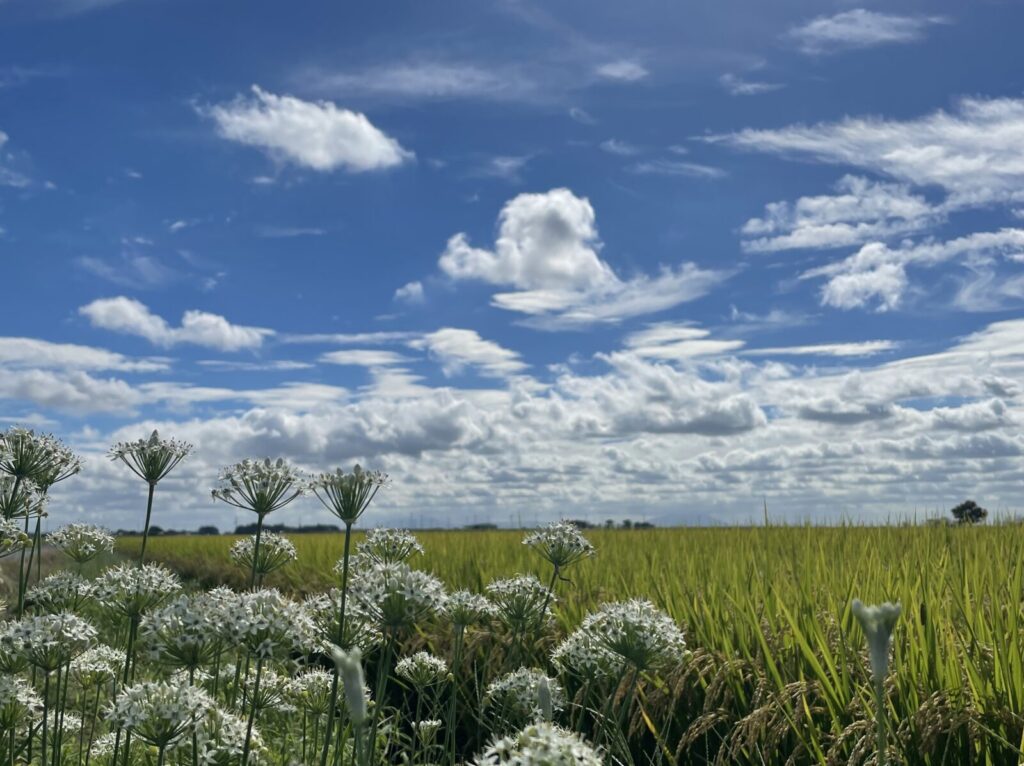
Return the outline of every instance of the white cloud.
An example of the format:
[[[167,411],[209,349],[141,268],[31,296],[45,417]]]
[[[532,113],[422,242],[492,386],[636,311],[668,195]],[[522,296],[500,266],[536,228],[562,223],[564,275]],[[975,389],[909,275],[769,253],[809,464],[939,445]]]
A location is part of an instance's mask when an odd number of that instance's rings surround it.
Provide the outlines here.
[[[778,129],[746,129],[732,134],[712,136],[704,139],[758,152],[809,157],[821,162],[854,166],[889,175],[897,180],[919,186],[938,186],[948,193],[951,207],[1024,200],[1024,99],[1007,98],[999,99],[968,98],[960,101],[953,112],[940,110],[918,118],[904,121],[874,117],[846,118],[837,122],[790,126]]]
[[[421,333],[409,331],[375,331],[377,332],[285,334],[278,337],[281,342],[292,344],[358,345],[363,344],[376,345],[405,342],[419,337]]]
[[[15,169],[9,165],[12,155],[5,151],[4,146],[9,142],[9,137],[4,131],[0,130],[0,186],[6,186],[16,188],[26,188],[32,185],[32,180],[25,174]]]
[[[732,96],[749,96],[758,95],[779,90],[786,87],[780,83],[747,80],[737,75],[730,73],[725,73],[719,77],[719,84]]]
[[[543,194],[520,194],[505,205],[499,217],[499,232],[493,251],[473,247],[464,233],[454,235],[439,260],[439,268],[456,281],[472,279],[517,288],[517,292],[497,293],[493,298],[494,306],[531,315],[530,324],[547,329],[580,327],[599,322],[616,322],[624,318],[659,311],[701,296],[727,276],[723,273],[703,270],[689,262],[675,269],[665,268],[657,277],[639,276],[624,282],[598,254],[600,247],[594,211],[588,200],[577,196],[567,189],[555,189]]]
[[[251,99],[240,96],[230,102],[201,108],[199,112],[213,119],[222,138],[263,149],[277,159],[288,161],[303,167],[323,172],[343,169],[353,173],[390,168],[412,160],[414,155],[373,125],[364,114],[341,108],[328,101],[309,102],[290,96],[278,96],[253,85]]]
[[[825,276],[829,279],[822,292],[822,304],[845,309],[862,307],[877,299],[877,310],[890,310],[899,305],[908,284],[906,267],[930,268],[957,258],[996,262],[1000,260],[1012,261],[1024,253],[1024,229],[1006,228],[995,232],[974,233],[948,241],[928,241],[892,249],[881,243],[875,242],[865,245],[854,254],[840,261],[810,270],[801,275],[802,279]]]
[[[585,125],[597,125],[597,120],[592,115],[582,108],[576,107],[571,107],[569,110],[569,116],[576,122]]]
[[[924,197],[912,193],[906,184],[877,182],[861,177],[846,175],[835,186],[835,194],[801,197],[793,203],[782,201],[766,205],[764,217],[749,219],[741,229],[744,250],[748,252],[773,252],[792,249],[809,248],[819,249],[845,247],[872,240],[886,239],[922,230],[932,226],[942,218],[942,208],[930,204]]]
[[[832,53],[887,44],[914,42],[923,38],[928,28],[936,24],[946,23],[943,17],[903,16],[872,11],[859,8],[828,16],[821,16],[792,29],[786,34],[787,38],[795,42],[799,50],[805,54],[816,55]]]
[[[346,349],[323,353],[319,358],[320,362],[338,365],[373,367],[382,367],[400,364],[409,361],[409,358],[392,351],[375,349]]]
[[[625,338],[625,346],[641,358],[661,360],[675,360],[718,355],[736,351],[745,345],[744,341],[733,339],[718,339],[710,338],[710,331],[692,326],[669,323],[656,323],[643,330],[632,333]]]
[[[728,174],[720,168],[697,163],[675,160],[657,159],[637,163],[629,167],[631,171],[638,174],[672,176],[707,179],[719,179],[724,177]]]
[[[596,72],[599,77],[609,80],[623,82],[635,82],[644,79],[649,75],[649,71],[637,61],[630,59],[620,59],[615,61],[608,62],[597,67]]]
[[[409,304],[422,304],[425,300],[425,295],[423,286],[421,282],[417,280],[407,283],[396,290],[394,296],[395,300]]]
[[[489,158],[473,171],[474,175],[486,177],[500,178],[510,181],[516,182],[520,180],[520,174],[532,157],[532,155],[502,155]]]
[[[302,84],[323,93],[387,99],[444,101],[464,99],[505,100],[520,100],[534,95],[537,85],[522,73],[512,68],[495,69],[472,63],[433,61],[385,64],[354,71],[331,72],[317,71],[303,73]]]
[[[900,345],[894,341],[884,340],[873,340],[853,342],[818,344],[796,346],[755,348],[742,351],[745,356],[817,356],[840,357],[861,357],[872,356],[882,352],[895,350]]]
[[[613,138],[601,142],[600,148],[607,153],[620,156],[635,156],[641,152],[640,148],[626,141]]]
[[[483,376],[501,378],[520,373],[527,369],[528,365],[522,361],[519,354],[503,347],[496,343],[482,338],[476,331],[456,328],[443,328],[408,343],[411,348],[427,351],[431,357],[439,362],[445,375],[452,376],[460,374],[467,368],[475,369]]]
[[[189,310],[184,313],[180,327],[172,327],[161,317],[152,313],[144,303],[122,296],[113,298],[99,299],[79,308],[79,313],[88,318],[93,326],[121,333],[140,336],[159,346],[168,347],[181,343],[192,344],[227,351],[259,348],[265,338],[274,334],[273,330],[232,324],[223,316],[196,310]]]
[[[154,372],[168,369],[169,365],[165,360],[153,359],[133,359],[109,350],[82,345],[50,342],[44,340],[20,337],[0,337],[0,363],[16,368],[26,367],[67,370],[113,370],[127,372]]]
[[[169,266],[160,258],[144,254],[124,253],[112,259],[103,259],[90,256],[81,256],[75,260],[78,267],[104,280],[120,286],[138,289],[150,289],[163,286],[177,279],[181,276],[177,270]]]

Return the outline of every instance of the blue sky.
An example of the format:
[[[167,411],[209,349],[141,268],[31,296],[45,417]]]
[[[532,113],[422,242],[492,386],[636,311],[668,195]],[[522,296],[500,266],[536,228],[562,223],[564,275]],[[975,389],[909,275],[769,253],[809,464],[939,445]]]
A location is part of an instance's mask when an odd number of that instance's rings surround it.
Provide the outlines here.
[[[103,456],[108,443],[159,429],[198,446],[165,488],[165,526],[234,522],[206,493],[220,466],[250,456],[284,456],[310,471],[361,462],[392,474],[377,522],[426,524],[568,516],[649,518],[661,524],[758,519],[763,497],[778,517],[875,520],[946,508],[969,495],[993,509],[1013,508],[1021,478],[1024,365],[1024,87],[1018,37],[1024,6],[1011,2],[759,3],[482,2],[358,4],[148,0],[1,0],[0,5],[0,243],[6,299],[0,307],[0,421],[55,431],[86,456],[87,470],[57,491],[52,516],[135,526],[140,488]],[[310,502],[284,512],[282,520],[323,520]]]

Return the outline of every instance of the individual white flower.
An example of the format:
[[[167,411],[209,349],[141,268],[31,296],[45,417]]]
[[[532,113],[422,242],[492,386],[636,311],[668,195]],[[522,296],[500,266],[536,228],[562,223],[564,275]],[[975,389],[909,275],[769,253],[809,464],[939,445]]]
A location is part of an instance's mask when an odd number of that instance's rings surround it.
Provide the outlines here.
[[[183,459],[189,455],[193,448],[192,444],[172,439],[162,439],[155,429],[148,439],[116,443],[109,451],[109,457],[113,460],[120,460],[126,465],[139,477],[151,485],[155,485],[169,474],[172,469]]]
[[[537,723],[528,726],[512,736],[493,740],[475,762],[476,766],[500,766],[504,764],[511,766],[603,766],[603,758],[601,752],[589,744],[577,734],[549,723]]]
[[[625,670],[632,669],[637,672],[658,671],[681,663],[685,656],[685,641],[682,631],[670,617],[645,599],[634,599],[624,602],[607,603],[585,618],[579,629],[569,636],[553,651],[553,661],[560,667],[585,675],[592,674],[616,677]]]
[[[178,685],[160,681],[146,681],[124,689],[117,696],[107,713],[107,717],[113,727],[130,731],[141,740],[160,749],[166,748],[198,728],[197,724],[214,703],[204,691],[194,686]]]
[[[523,543],[533,548],[559,571],[585,558],[593,556],[595,552],[593,545],[583,536],[575,525],[567,521],[556,521],[529,534],[524,538]]]
[[[264,460],[246,460],[223,469],[219,477],[219,486],[212,490],[212,496],[233,506],[256,513],[260,518],[287,505],[304,492],[299,472],[282,459],[272,461],[268,458]]]
[[[566,702],[564,690],[556,680],[549,677],[541,670],[523,667],[507,674],[494,681],[488,686],[485,697],[486,704],[505,720],[520,725],[528,721],[541,719],[564,709]],[[546,688],[547,700],[542,700],[542,686]]]
[[[14,675],[1,675],[0,680],[0,733],[6,734],[19,729],[27,723],[31,723],[41,718],[44,708],[42,699],[29,683]]]
[[[212,592],[180,596],[172,601],[145,614],[140,625],[140,636],[142,644],[152,659],[174,667],[195,670],[212,661],[219,653],[224,643],[226,629],[227,611],[221,592]]]
[[[307,651],[313,644],[315,630],[311,619],[302,606],[284,597],[275,589],[262,589],[257,591],[240,593],[226,611],[225,627],[228,640],[234,644],[244,647],[260,658],[288,656],[294,652]]]
[[[30,544],[31,539],[18,523],[12,519],[0,518],[0,558],[21,551]]]
[[[119,677],[122,672],[126,658],[125,652],[103,644],[98,644],[72,660],[70,667],[71,675],[82,687],[92,687],[101,685]]]
[[[31,605],[38,612],[58,613],[64,611],[75,612],[93,598],[95,589],[91,582],[74,572],[62,570],[48,576],[26,592],[26,603]]]
[[[396,665],[395,674],[409,682],[415,688],[421,690],[444,681],[448,674],[448,666],[444,660],[425,651],[420,651],[410,656],[402,658]]]
[[[303,602],[303,606],[313,621],[320,650],[327,652],[333,645],[347,652],[357,647],[364,652],[368,652],[382,643],[382,634],[376,627],[368,623],[366,615],[349,598],[343,630],[339,622],[341,590],[336,587],[327,592],[311,595]]]
[[[888,671],[889,657],[894,627],[901,613],[901,605],[887,602],[880,605],[865,606],[858,598],[852,602],[852,611],[861,626],[867,640],[872,677],[876,684],[884,681]]]
[[[362,541],[357,544],[357,553],[361,564],[371,563],[384,564],[404,563],[415,554],[422,554],[425,550],[414,535],[406,530],[386,528],[371,529]],[[342,563],[340,560],[335,567],[335,572],[340,574]]]
[[[350,595],[357,607],[367,616],[369,620],[383,630],[398,630],[412,626],[429,616],[444,609],[445,593],[443,584],[434,576],[399,563],[383,564],[378,563],[359,569],[350,584]]]
[[[297,551],[294,545],[287,537],[271,532],[264,532],[261,537],[255,568],[258,575],[266,575],[297,559]],[[230,548],[229,555],[236,564],[248,570],[252,570],[254,566],[253,558],[255,550],[256,536],[252,535],[238,540]]]
[[[167,601],[180,592],[181,584],[178,576],[165,567],[155,564],[149,564],[139,567],[128,564],[122,564],[105,569],[95,581],[96,590],[95,595],[97,602],[105,609],[129,617],[139,617],[146,611],[154,608]]]
[[[545,623],[549,619],[551,607],[556,600],[552,592],[533,575],[518,575],[512,578],[493,581],[486,588],[487,593],[496,610],[498,617],[513,632],[525,632]]]
[[[51,672],[68,663],[91,647],[96,643],[97,629],[77,615],[66,613],[50,614],[25,617],[15,623],[12,629],[16,642],[20,642],[22,650],[31,664],[47,672]]]
[[[449,595],[446,602],[445,615],[456,628],[464,628],[476,625],[484,625],[497,615],[497,611],[493,604],[484,596],[465,590],[460,590]]]
[[[339,468],[335,472],[321,474],[313,478],[309,483],[309,488],[317,497],[327,510],[348,526],[353,525],[365,511],[374,498],[378,490],[387,483],[388,475],[377,471],[366,471],[357,464],[350,474]]]
[[[296,676],[287,683],[287,694],[297,708],[304,710],[315,716],[324,715],[330,710],[333,678],[332,674],[321,668],[312,668]]]
[[[115,545],[115,539],[109,531],[99,526],[82,523],[70,523],[46,535],[48,542],[60,550],[74,561],[80,564],[90,560],[104,553],[111,553]]]

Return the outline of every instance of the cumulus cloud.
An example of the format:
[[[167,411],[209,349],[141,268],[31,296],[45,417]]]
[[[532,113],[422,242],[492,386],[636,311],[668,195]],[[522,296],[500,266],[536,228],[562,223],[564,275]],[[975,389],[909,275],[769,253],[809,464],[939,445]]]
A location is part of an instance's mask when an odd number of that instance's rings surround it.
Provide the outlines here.
[[[620,59],[605,63],[597,67],[596,74],[603,79],[622,82],[634,82],[644,79],[649,75],[649,71],[640,63],[631,59]]]
[[[274,334],[273,330],[233,324],[222,316],[198,310],[184,312],[180,326],[174,327],[161,317],[152,313],[146,305],[134,299],[119,296],[112,298],[99,299],[79,308],[79,314],[88,318],[93,326],[124,334],[135,335],[146,339],[157,346],[168,347],[183,343],[197,345],[224,351],[234,351],[260,348],[265,338]]]
[[[763,217],[749,219],[741,229],[744,250],[748,252],[770,252],[806,248],[821,249],[845,247],[873,240],[881,240],[904,235],[931,227],[942,218],[942,208],[930,204],[923,196],[912,193],[907,185],[872,181],[862,177],[846,175],[835,184],[835,194],[801,197],[792,203],[784,201],[767,204]]]
[[[494,342],[482,338],[476,331],[456,328],[443,328],[408,343],[411,348],[424,350],[441,364],[442,370],[447,377],[460,374],[467,369],[473,369],[485,377],[503,378],[520,373],[527,369],[528,365],[522,361],[518,353],[505,348]]]
[[[262,149],[276,159],[293,163],[301,167],[323,172],[341,169],[351,172],[361,172],[391,168],[412,160],[414,155],[371,123],[364,114],[341,108],[328,101],[308,102],[292,96],[278,96],[253,85],[251,98],[240,96],[229,102],[199,108],[200,113],[213,119],[222,138]]]
[[[464,233],[453,235],[439,260],[439,268],[454,280],[474,280],[517,288],[516,292],[497,293],[492,299],[495,306],[530,315],[533,326],[557,329],[620,321],[624,318],[662,310],[702,296],[726,277],[725,273],[704,270],[689,262],[674,269],[664,268],[657,277],[641,276],[623,281],[598,254],[601,247],[596,226],[595,213],[589,201],[563,188],[540,194],[520,194],[505,205],[499,217],[499,231],[493,250],[473,247]]]
[[[936,16],[905,16],[883,13],[859,8],[827,16],[820,16],[788,31],[785,37],[794,42],[801,52],[811,55],[820,55],[887,44],[915,42],[923,38],[929,27],[946,22],[944,18]]]
[[[876,117],[849,117],[839,121],[804,125],[799,124],[777,129],[747,129],[731,134],[712,136],[706,140],[758,152],[806,157],[822,162],[864,168],[916,186],[937,186],[950,194],[950,204],[958,206],[1024,200],[1024,99],[1012,98],[993,99],[964,98],[950,111],[940,110],[915,119],[899,120]]]
[[[423,284],[417,280],[406,284],[396,290],[394,296],[395,300],[409,304],[422,304],[425,299],[424,289]]]

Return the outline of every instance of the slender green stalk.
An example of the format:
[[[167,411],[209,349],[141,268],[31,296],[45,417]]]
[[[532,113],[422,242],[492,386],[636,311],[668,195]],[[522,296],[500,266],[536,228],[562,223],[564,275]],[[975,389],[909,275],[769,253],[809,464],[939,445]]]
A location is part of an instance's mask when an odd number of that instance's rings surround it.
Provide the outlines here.
[[[459,625],[456,629],[453,651],[452,667],[453,681],[447,719],[445,723],[445,732],[444,751],[449,757],[449,763],[454,766],[455,762],[455,734],[457,703],[457,698],[460,687],[458,681],[461,665],[465,626]]]
[[[395,639],[393,631],[385,628],[384,639],[384,651],[381,664],[378,669],[378,673],[372,718],[369,733],[369,738],[366,744],[367,753],[363,766],[372,766],[372,757],[376,749],[376,740],[377,732],[384,705],[384,697],[390,664],[392,657]]]
[[[352,524],[346,522],[343,556],[341,595],[337,618],[338,640],[342,640],[345,634],[344,629],[348,578],[350,558],[350,548]],[[327,715],[326,732],[320,758],[320,766],[326,766],[335,718],[337,714],[337,704],[339,688],[339,669],[335,663],[333,670],[330,702]]]
[[[241,762],[242,766],[248,766],[251,744],[252,732],[255,719],[263,665],[263,657],[257,659],[252,699],[251,705],[248,718],[246,735]]]
[[[874,679],[874,688],[876,708],[876,745],[877,753],[876,760],[878,766],[888,766],[888,742],[887,719],[885,706],[884,679]]]
[[[147,545],[149,534],[154,495],[156,487],[156,482],[149,482],[149,485],[146,515],[139,559],[139,564],[140,568],[144,564]]]
[[[254,545],[252,567],[250,581],[250,588],[257,588],[257,565],[264,521],[264,515],[259,513],[257,523],[257,528]]]

